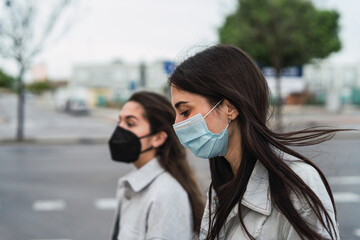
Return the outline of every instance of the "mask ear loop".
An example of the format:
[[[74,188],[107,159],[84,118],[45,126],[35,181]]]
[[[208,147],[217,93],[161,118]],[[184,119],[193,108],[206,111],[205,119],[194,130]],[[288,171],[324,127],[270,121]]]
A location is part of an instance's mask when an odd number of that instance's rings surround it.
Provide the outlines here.
[[[144,153],[153,149],[155,147],[152,146],[148,147],[149,148],[142,150],[144,151],[139,152],[141,153],[139,154]],[[153,134],[154,136],[154,133],[150,133],[141,137],[137,137],[140,139],[152,136]]]
[[[143,153],[147,152],[155,148],[152,146],[150,146],[150,147],[140,152],[140,154]]]
[[[208,113],[203,117],[205,118],[219,105],[223,100],[222,98]]]
[[[225,129],[226,130],[227,130],[232,120],[233,119],[229,119],[228,123]]]

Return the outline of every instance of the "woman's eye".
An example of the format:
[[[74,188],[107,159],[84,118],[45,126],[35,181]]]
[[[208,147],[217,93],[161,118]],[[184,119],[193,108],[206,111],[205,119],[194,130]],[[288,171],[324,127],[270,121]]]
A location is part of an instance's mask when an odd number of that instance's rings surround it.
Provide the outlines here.
[[[189,115],[189,111],[187,110],[188,111],[184,111],[179,114],[182,115],[185,117],[187,117]]]
[[[136,125],[130,122],[127,123],[128,127],[132,127]]]

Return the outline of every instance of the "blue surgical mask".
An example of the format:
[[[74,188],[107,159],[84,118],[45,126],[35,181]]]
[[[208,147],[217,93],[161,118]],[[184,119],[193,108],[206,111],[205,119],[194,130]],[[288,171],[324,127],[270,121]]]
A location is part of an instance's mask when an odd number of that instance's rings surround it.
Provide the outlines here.
[[[200,158],[211,158],[219,156],[225,156],[227,151],[228,141],[228,127],[231,121],[231,119],[226,127],[221,133],[217,134],[210,132],[204,119],[220,104],[222,100],[221,100],[203,117],[201,113],[194,116],[179,123],[173,125],[175,132],[181,143],[185,148],[189,148],[193,153],[196,156]]]

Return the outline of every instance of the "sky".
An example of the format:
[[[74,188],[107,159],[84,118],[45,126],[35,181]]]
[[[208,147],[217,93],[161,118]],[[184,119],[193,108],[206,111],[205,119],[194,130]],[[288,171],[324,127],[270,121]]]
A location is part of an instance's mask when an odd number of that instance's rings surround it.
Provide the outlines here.
[[[224,22],[226,15],[234,11],[236,4],[236,0],[185,0],[179,1],[169,0],[74,0],[72,4],[65,14],[66,20],[61,20],[55,33],[48,45],[35,61],[34,65],[45,64],[49,78],[58,79],[67,79],[71,77],[72,66],[79,64],[89,64],[106,63],[116,60],[121,60],[127,63],[136,63],[141,61],[150,62],[160,60],[173,60],[183,56],[189,51],[198,46],[210,45],[218,42],[217,30]],[[341,15],[340,24],[341,28],[340,35],[343,46],[341,51],[330,56],[329,61],[341,64],[347,64],[360,63],[360,13],[360,0],[315,0],[318,7],[336,9]],[[15,72],[15,66],[7,60],[0,59],[0,66],[4,66],[11,72]],[[64,26],[68,26],[67,31],[63,32]]]

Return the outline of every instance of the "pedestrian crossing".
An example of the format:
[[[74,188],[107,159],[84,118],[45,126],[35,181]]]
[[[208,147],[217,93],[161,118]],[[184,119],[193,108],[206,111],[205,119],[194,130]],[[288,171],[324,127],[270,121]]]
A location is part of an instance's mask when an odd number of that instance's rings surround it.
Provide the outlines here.
[[[360,203],[360,194],[351,191],[346,191],[343,186],[349,186],[360,185],[360,176],[339,176],[337,177],[329,177],[328,180],[331,186],[340,191],[333,192],[334,199],[337,205],[356,204]],[[69,207],[70,209],[72,204],[63,199],[43,199],[39,200],[36,200],[28,206],[35,212],[57,212],[66,211]],[[104,211],[115,211],[117,204],[116,198],[97,198],[92,201],[92,205],[95,210]],[[360,227],[352,230],[352,236],[360,239]],[[47,238],[42,239],[27,239],[30,240],[73,240],[68,238]],[[3,209],[4,205],[5,204],[0,202],[0,213]]]
[[[346,185],[347,186],[360,185],[360,176],[335,176],[333,177],[329,177],[328,180],[330,185],[334,187],[334,186],[338,187],[339,186],[341,187]],[[334,199],[337,204],[352,203],[360,203],[360,194],[355,193],[351,192],[333,192]]]
[[[114,198],[102,198],[104,199],[99,199],[95,201],[95,207],[98,209],[102,210],[115,209],[117,205],[116,199]]]
[[[32,207],[33,210],[36,211],[57,211],[64,210],[66,205],[66,204],[64,200],[38,200],[40,201],[35,201]]]
[[[63,239],[55,238],[57,239],[54,238],[52,239],[28,239],[31,240],[72,240],[70,239],[65,239],[61,238]]]
[[[35,201],[32,205],[32,210],[37,212],[41,212],[60,211],[66,210],[67,206],[65,200],[57,199],[50,199],[46,200],[39,200]],[[336,204],[356,203],[360,203],[360,194],[349,192],[334,192],[333,194]],[[98,210],[116,210],[117,202],[115,198],[99,198],[94,201],[94,208]],[[0,203],[0,211],[2,207]],[[360,229],[359,232],[360,235]]]
[[[359,185],[360,183],[360,176],[341,176],[337,177],[329,177],[328,180],[331,186],[332,185]]]
[[[354,232],[354,235],[358,237],[360,237],[360,227],[358,230],[357,228]]]
[[[39,200],[35,201],[32,205],[32,210],[38,212],[59,211],[66,210],[67,205],[65,201],[66,200],[56,199],[50,199],[46,200]],[[102,210],[112,210],[116,209],[117,203],[116,199],[114,198],[101,198],[95,200],[94,205],[95,209]],[[1,210],[1,206],[0,204],[0,208]]]
[[[32,210],[37,212],[41,212],[60,211],[66,210],[67,204],[65,200],[61,199],[44,199],[42,200],[36,200],[32,205]],[[333,192],[334,199],[337,204],[356,203],[360,203],[360,194],[352,192]],[[329,177],[328,180],[331,186],[352,185],[360,185],[360,176],[337,176],[335,177]],[[100,210],[112,210],[116,209],[117,203],[115,198],[99,198],[94,201],[93,205],[95,209]],[[360,229],[357,229],[357,234],[360,234]],[[0,211],[3,206],[0,202]]]
[[[360,195],[355,193],[349,192],[335,192],[334,194],[333,192],[334,199],[337,204],[342,203],[359,203],[360,201]]]

